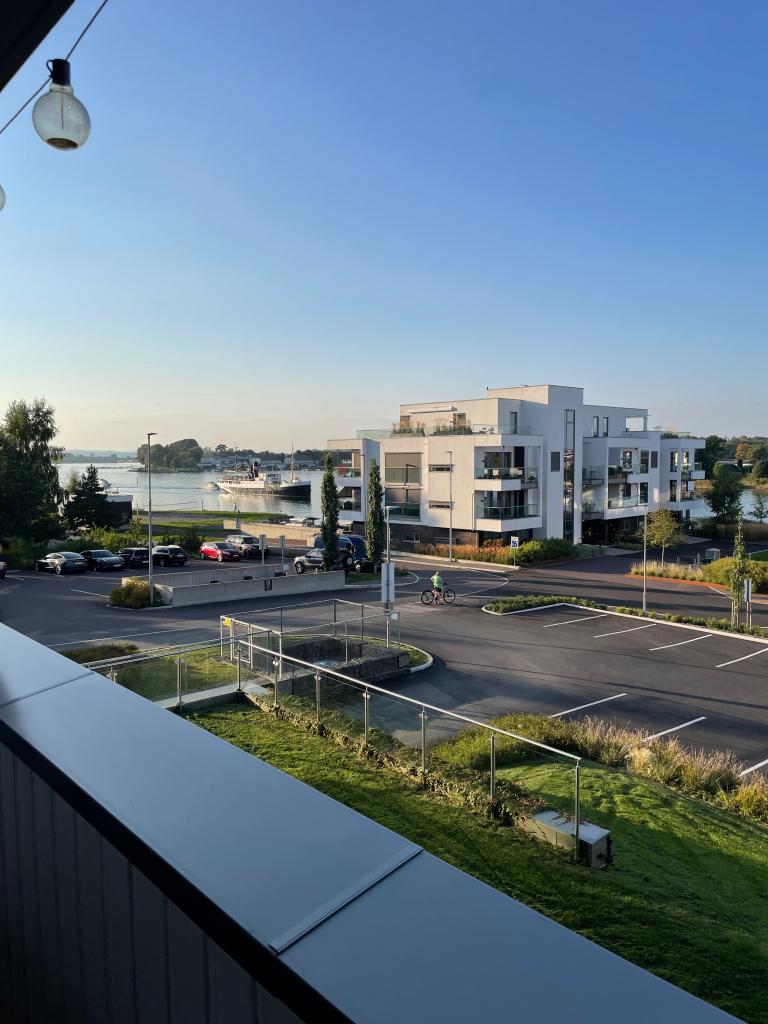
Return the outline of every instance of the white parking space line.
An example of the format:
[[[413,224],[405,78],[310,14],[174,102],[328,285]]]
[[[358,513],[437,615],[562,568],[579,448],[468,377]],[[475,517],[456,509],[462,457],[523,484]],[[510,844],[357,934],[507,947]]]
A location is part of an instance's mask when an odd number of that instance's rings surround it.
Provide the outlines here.
[[[218,627],[191,624],[190,626],[178,627],[174,627],[162,630],[143,632],[139,632],[116,634],[109,636],[100,635],[96,637],[85,638],[51,644],[46,645],[53,649],[85,643],[98,643],[106,639],[113,640],[117,640],[136,637],[159,635],[169,633],[198,630],[218,632]],[[96,631],[101,634],[104,631]]]
[[[560,626],[599,618],[608,617],[604,614],[597,615],[593,615],[583,616],[569,620],[544,625],[542,628],[551,628],[555,626]]]
[[[764,653],[768,652],[768,647],[764,647],[757,651],[752,652],[752,653],[739,658],[716,665],[715,668],[721,668],[740,662]]]
[[[739,777],[742,777],[751,773],[752,772],[768,765],[768,757],[766,759],[746,769],[739,773]]]
[[[579,706],[554,714],[547,716],[549,718],[557,718],[591,707],[626,696],[626,693],[621,693],[598,700]]]
[[[592,638],[601,638],[636,631],[644,629],[651,628],[658,623],[652,623],[646,625],[615,631],[603,634],[596,635]]]
[[[90,596],[94,596],[103,597],[106,596],[102,593],[86,591],[87,590],[81,590],[74,588],[70,588],[70,591],[75,593],[84,594]]]
[[[649,651],[656,651],[663,650],[687,644],[711,637],[713,634],[704,634],[694,638],[670,644],[660,646],[649,649]]]
[[[642,741],[646,743],[652,740],[676,731],[705,720],[706,716],[701,716],[694,719],[681,724],[681,725],[670,728],[647,737]]]

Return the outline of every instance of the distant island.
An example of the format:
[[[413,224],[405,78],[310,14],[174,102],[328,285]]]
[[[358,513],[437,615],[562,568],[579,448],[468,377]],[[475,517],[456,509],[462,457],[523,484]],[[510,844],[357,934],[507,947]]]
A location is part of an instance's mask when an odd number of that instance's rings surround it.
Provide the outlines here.
[[[213,448],[203,448],[194,438],[186,438],[163,445],[154,443],[149,451],[152,469],[161,472],[199,472],[203,470],[222,470],[243,467],[256,460],[266,464],[287,467],[293,459],[297,468],[312,469],[321,467],[325,453],[325,449],[300,449],[292,453],[240,448],[234,449],[220,443]],[[135,458],[140,463],[141,471],[146,471],[148,459],[147,444],[138,447]]]
[[[135,453],[131,451],[125,452],[116,452],[93,450],[89,451],[83,450],[72,450],[64,453],[57,461],[61,463],[76,464],[110,463],[135,462]]]

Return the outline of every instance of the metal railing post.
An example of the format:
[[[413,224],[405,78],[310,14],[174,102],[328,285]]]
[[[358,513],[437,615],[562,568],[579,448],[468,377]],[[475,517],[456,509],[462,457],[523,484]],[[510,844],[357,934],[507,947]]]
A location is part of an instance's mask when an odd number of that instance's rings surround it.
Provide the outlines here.
[[[321,703],[321,699],[320,695],[321,691],[321,677],[319,672],[315,672],[316,710],[316,721],[319,726],[321,716],[320,711]]]
[[[349,664],[349,650],[348,627],[348,621],[344,619],[345,633],[345,664]]]
[[[364,699],[364,739],[366,746],[369,741],[369,710],[370,692],[368,688],[366,687],[363,693]]]
[[[281,673],[281,656],[273,659],[275,674],[274,683],[273,704],[274,708],[279,706],[279,680]]]
[[[574,857],[577,864],[579,860],[580,830],[580,761],[577,761],[574,771],[575,777],[574,809],[575,813],[575,825],[574,836],[575,840]]]
[[[238,642],[237,653],[237,690],[240,694],[242,685],[241,662],[241,646]]]
[[[496,734],[492,731],[490,738],[490,797],[492,801],[495,799],[496,781]]]
[[[364,610],[365,606],[363,601],[361,604],[361,645],[364,641]]]
[[[335,597],[333,600],[333,632],[334,638],[336,637],[337,625],[337,605]]]
[[[177,700],[177,710],[182,710],[182,684],[181,669],[182,659],[177,657],[176,662],[176,678]]]
[[[420,715],[421,721],[421,764],[422,780],[425,779],[427,772],[427,714],[423,707]]]
[[[389,648],[390,646],[390,614],[385,612],[386,628],[386,647]]]

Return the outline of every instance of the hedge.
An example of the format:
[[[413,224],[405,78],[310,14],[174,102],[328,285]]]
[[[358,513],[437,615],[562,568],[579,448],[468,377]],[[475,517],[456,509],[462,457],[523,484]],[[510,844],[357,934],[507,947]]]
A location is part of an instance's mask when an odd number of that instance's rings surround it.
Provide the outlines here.
[[[125,585],[115,587],[109,594],[109,604],[114,607],[123,607],[135,609],[146,608],[150,606],[149,582],[132,576]],[[159,590],[154,586],[154,597],[153,604],[162,605],[163,601]]]

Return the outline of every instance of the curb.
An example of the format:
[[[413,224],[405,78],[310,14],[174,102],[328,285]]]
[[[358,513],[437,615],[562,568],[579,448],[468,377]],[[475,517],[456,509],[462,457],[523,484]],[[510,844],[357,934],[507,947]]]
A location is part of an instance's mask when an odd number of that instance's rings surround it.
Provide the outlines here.
[[[413,647],[411,645],[407,645],[412,647],[413,650],[418,650],[422,653],[427,655],[428,661],[422,664],[409,669],[409,674],[412,674],[423,671],[433,666],[434,661],[433,657],[421,649]]]
[[[659,576],[648,574],[647,579],[671,584],[685,586],[685,585],[702,587],[713,590],[718,592],[729,593],[728,587],[724,584],[712,583],[705,580],[691,580],[674,578]],[[625,573],[623,578],[638,580],[642,581],[642,574]],[[752,604],[768,604],[768,599],[763,600],[753,597]]]
[[[566,602],[560,602],[507,612],[499,612],[493,611],[483,606],[480,610],[487,614],[503,617],[554,608],[564,607],[587,611],[592,611],[624,618],[680,628],[705,633],[716,637],[720,636],[750,641],[764,645],[768,644],[768,637],[763,638],[735,632],[728,630],[713,629],[707,626],[673,622],[663,618],[629,614],[617,611],[610,607],[598,608]]]
[[[345,589],[380,589],[380,581],[377,583],[372,582],[370,583],[345,584]],[[412,579],[405,582],[399,583],[395,579],[395,587],[413,585],[419,581],[419,577],[414,573],[409,570],[409,575],[415,577]]]

